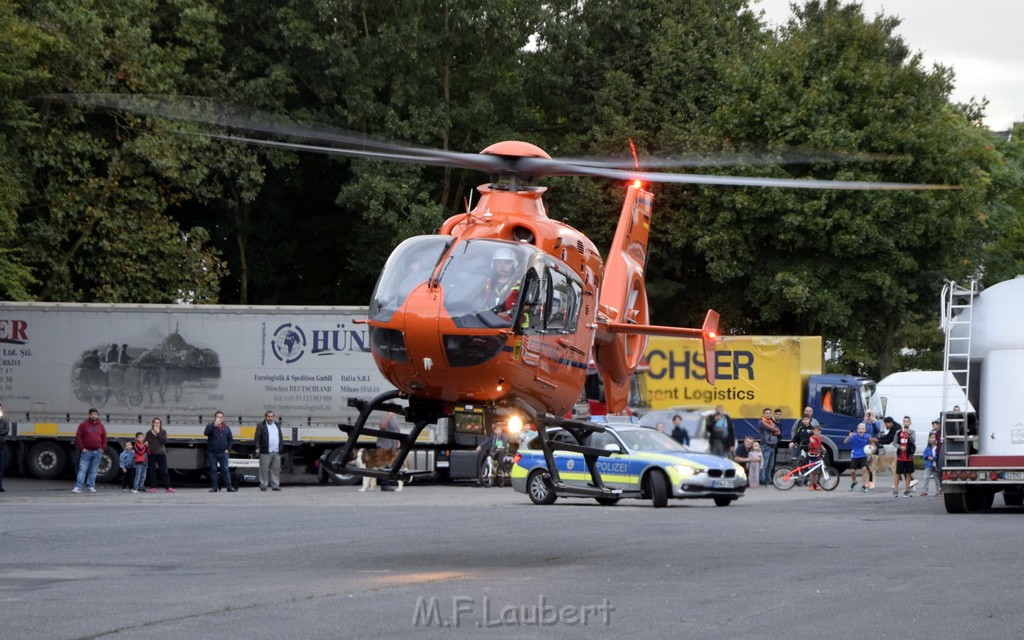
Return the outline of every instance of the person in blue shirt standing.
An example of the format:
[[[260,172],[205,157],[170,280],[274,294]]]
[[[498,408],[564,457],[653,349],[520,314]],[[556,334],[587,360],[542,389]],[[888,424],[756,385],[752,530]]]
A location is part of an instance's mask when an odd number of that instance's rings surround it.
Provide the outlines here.
[[[878,440],[867,433],[866,423],[859,423],[855,431],[851,431],[844,441],[851,445],[851,462],[850,466],[851,480],[849,491],[853,491],[857,483],[857,471],[861,468],[863,481],[862,492],[868,492],[868,484],[870,480],[869,459],[864,449],[869,444]]]

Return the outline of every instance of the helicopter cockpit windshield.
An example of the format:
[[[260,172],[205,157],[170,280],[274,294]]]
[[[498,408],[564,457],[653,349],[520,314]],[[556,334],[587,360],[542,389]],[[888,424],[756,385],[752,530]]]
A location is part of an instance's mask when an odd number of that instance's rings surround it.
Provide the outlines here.
[[[481,239],[466,241],[455,247],[449,260],[441,272],[439,280],[445,292],[444,307],[457,326],[461,328],[496,328],[511,327],[518,312],[522,282],[533,255],[538,251],[527,245]]]
[[[370,319],[385,322],[389,321],[411,292],[427,280],[452,241],[450,237],[432,235],[412,237],[401,243],[393,252],[381,273],[371,301]]]

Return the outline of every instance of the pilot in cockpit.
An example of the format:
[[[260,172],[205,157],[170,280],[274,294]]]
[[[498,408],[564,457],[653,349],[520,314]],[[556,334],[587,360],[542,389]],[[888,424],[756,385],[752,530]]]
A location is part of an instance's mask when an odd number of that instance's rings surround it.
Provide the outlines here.
[[[510,318],[518,301],[520,288],[520,280],[516,276],[518,263],[514,250],[502,247],[495,251],[491,261],[491,272],[485,283],[484,296],[486,305],[495,313],[504,318]]]

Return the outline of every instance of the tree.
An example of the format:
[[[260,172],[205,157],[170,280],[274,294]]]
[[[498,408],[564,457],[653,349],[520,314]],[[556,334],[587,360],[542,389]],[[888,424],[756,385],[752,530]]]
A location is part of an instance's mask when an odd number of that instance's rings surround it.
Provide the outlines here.
[[[727,73],[735,90],[714,113],[713,128],[737,146],[759,142],[777,149],[785,146],[885,154],[885,162],[744,168],[750,174],[960,185],[960,191],[882,192],[802,191],[778,189],[700,189],[694,225],[681,237],[706,260],[708,279],[719,287],[717,298],[743,313],[729,322],[745,332],[820,334],[840,349],[846,367],[881,376],[893,370],[893,357],[905,346],[897,341],[906,326],[931,312],[943,277],[960,277],[978,268],[984,231],[980,216],[988,167],[997,159],[980,128],[949,101],[953,72],[940,66],[928,72],[894,33],[895,18],[864,19],[859,6],[809,1],[758,56],[734,65]]]
[[[168,161],[151,154],[168,147],[153,143],[151,124],[140,118],[113,116],[44,103],[39,114],[30,114],[31,134],[20,138],[20,155],[30,159],[19,175],[26,193],[19,211],[19,241],[25,262],[39,279],[31,293],[48,300],[134,302],[215,301],[223,264],[206,245],[209,237],[204,228],[183,228],[165,215],[167,207],[183,198],[187,185],[166,181],[154,167]],[[34,94],[67,91],[144,91],[164,93],[187,87],[186,72],[203,68],[197,61],[209,52],[208,27],[214,17],[200,0],[178,2],[173,5],[142,0],[113,3],[66,2],[16,5],[16,13],[25,23],[44,26],[47,37],[38,48],[37,62],[45,71],[36,82],[23,84],[14,99],[25,105]],[[169,19],[178,28],[171,32],[163,29]]]

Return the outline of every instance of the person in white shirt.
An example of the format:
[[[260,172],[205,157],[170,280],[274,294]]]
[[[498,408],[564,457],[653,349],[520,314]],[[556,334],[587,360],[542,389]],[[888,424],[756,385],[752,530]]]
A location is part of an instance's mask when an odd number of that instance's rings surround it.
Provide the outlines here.
[[[274,411],[266,411],[264,421],[257,426],[255,434],[255,446],[259,459],[259,479],[261,491],[266,491],[269,485],[273,491],[280,491],[281,450],[283,442],[282,433],[280,427],[275,421]]]

